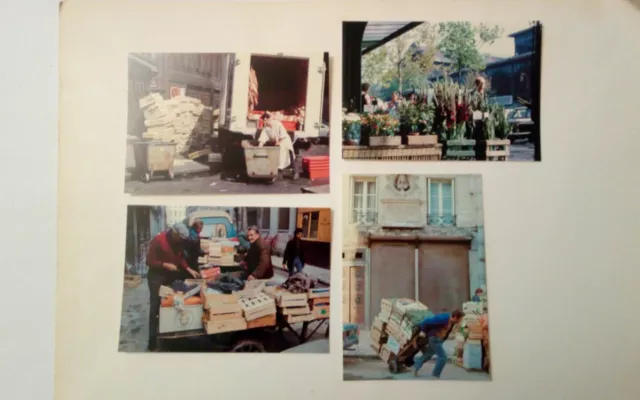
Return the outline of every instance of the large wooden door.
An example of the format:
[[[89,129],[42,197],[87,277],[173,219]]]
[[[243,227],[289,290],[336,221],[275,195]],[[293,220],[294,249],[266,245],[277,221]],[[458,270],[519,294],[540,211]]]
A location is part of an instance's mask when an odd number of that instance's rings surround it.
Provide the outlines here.
[[[470,300],[469,277],[469,242],[440,242],[434,241],[422,243],[419,248],[419,270],[418,274],[419,284],[419,300],[435,313],[445,311],[450,312],[461,307],[463,302]]]
[[[380,303],[383,298],[395,298],[400,297],[415,298],[415,271],[414,262],[415,246],[409,244],[398,242],[374,242],[371,247],[370,268],[371,266],[370,279],[370,304],[371,318],[374,318],[380,311]]]

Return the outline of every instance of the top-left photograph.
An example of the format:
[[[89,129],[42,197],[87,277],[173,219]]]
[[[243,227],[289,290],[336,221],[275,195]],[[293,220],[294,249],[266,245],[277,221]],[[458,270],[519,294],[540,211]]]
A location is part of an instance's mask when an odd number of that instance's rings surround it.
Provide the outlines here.
[[[329,142],[330,132],[329,53],[309,54],[281,53],[130,53],[128,57],[128,114],[125,175],[125,193],[136,195],[329,193]]]

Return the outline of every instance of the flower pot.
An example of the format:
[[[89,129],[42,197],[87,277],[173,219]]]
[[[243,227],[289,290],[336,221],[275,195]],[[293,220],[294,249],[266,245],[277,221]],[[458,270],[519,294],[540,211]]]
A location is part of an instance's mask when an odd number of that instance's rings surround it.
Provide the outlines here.
[[[438,135],[411,135],[406,138],[408,138],[408,145],[413,146],[427,146],[431,145],[435,146],[438,142]]]
[[[347,127],[347,128],[344,134],[344,138],[345,142],[352,143],[357,146],[360,142],[361,138],[361,125],[359,124],[352,124]]]
[[[401,145],[401,136],[369,136],[369,147],[396,147]]]

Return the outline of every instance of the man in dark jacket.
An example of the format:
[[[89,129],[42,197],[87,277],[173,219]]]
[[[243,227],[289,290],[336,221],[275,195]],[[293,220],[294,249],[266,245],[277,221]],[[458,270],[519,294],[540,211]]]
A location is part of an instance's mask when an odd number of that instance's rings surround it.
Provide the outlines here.
[[[446,341],[453,328],[460,322],[464,314],[458,310],[451,313],[442,313],[432,316],[426,317],[420,324],[421,331],[425,333],[428,338],[428,343],[421,350],[422,356],[415,356],[414,373],[415,377],[424,363],[436,355],[437,359],[432,374],[435,379],[439,379],[444,368],[447,362],[447,356],[443,346],[444,341]]]
[[[273,267],[271,260],[271,250],[260,235],[259,229],[255,226],[251,226],[247,231],[247,238],[251,244],[245,258],[247,269],[246,274],[247,280],[260,279],[268,279],[272,278],[274,274]]]
[[[302,250],[302,229],[296,228],[294,232],[294,237],[287,244],[283,256],[283,267],[288,269],[290,277],[297,272],[302,272],[303,268],[305,264],[303,251]]]
[[[202,230],[203,226],[203,222],[199,219],[195,219],[191,225],[189,229],[189,238],[185,242],[184,247],[186,259],[189,267],[197,271],[199,266],[198,259],[208,253],[203,251],[201,246],[200,239],[200,234]],[[183,278],[190,278],[187,273]]]
[[[157,345],[156,341],[158,332],[159,314],[161,302],[159,295],[160,286],[165,285],[169,285],[175,280],[180,278],[183,273],[193,278],[199,277],[199,274],[188,265],[184,255],[184,243],[189,237],[189,231],[185,224],[180,223],[175,225],[171,228],[159,234],[150,242],[147,253],[146,260],[148,267],[147,279],[150,292],[149,331],[149,338],[148,351],[155,351]]]

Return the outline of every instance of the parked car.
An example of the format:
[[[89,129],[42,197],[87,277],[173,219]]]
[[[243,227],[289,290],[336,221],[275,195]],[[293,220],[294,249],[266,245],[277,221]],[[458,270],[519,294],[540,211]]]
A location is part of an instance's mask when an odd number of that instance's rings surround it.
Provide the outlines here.
[[[531,142],[531,131],[533,124],[531,117],[531,109],[523,107],[518,107],[509,111],[507,115],[507,120],[511,128],[511,131],[508,137],[512,142],[521,138],[526,138]]]
[[[346,350],[350,349],[350,348],[359,344],[359,334],[360,332],[358,324],[346,323],[343,326],[343,349]]]
[[[235,242],[239,242],[238,233],[230,215],[227,212],[218,210],[206,210],[204,211],[197,211],[190,214],[185,221],[190,226],[195,219],[200,219],[203,223],[203,228],[200,235],[202,238],[217,239],[227,239]]]

